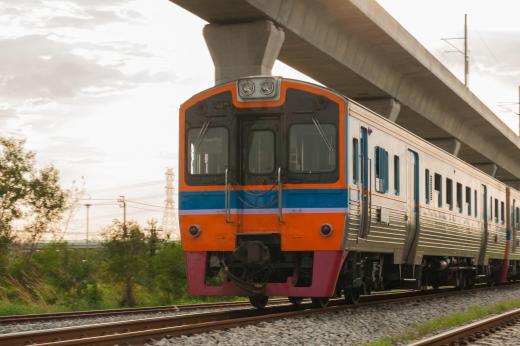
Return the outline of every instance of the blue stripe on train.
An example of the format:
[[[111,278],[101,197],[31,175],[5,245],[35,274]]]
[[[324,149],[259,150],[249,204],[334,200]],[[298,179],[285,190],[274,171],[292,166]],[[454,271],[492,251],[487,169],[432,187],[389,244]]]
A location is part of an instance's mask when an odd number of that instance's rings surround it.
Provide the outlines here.
[[[283,208],[347,208],[347,189],[301,189],[299,190],[284,190],[282,198]],[[278,208],[277,189],[268,191],[230,191],[230,209],[236,209]],[[179,202],[181,210],[213,209],[221,209],[225,208],[224,191],[206,191],[204,192],[183,192],[179,193]]]

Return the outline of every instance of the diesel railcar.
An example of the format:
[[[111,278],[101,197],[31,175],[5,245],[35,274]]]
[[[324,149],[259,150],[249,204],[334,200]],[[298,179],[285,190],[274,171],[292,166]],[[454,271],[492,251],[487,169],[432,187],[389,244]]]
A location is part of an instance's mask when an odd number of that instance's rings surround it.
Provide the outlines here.
[[[190,294],[219,296],[232,295],[249,296],[252,304],[260,308],[266,304],[269,296],[286,296],[296,305],[307,296],[316,304],[324,306],[330,297],[344,294],[349,303],[356,303],[361,294],[396,288],[454,285],[462,289],[479,282],[496,283],[520,277],[520,193],[355,102],[329,89],[304,82],[268,76],[245,78],[214,87],[196,95],[182,105],[180,111],[179,216]]]

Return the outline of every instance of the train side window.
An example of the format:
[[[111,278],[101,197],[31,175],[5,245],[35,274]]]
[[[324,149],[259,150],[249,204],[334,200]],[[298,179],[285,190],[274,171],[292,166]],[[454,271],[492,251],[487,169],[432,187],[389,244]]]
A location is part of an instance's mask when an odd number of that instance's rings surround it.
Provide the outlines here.
[[[490,195],[490,199],[489,208],[490,208],[489,219],[491,222],[493,219],[493,199]]]
[[[353,141],[353,184],[357,184],[359,180],[359,142],[357,138],[354,138]]]
[[[467,211],[468,216],[471,216],[472,211],[471,198],[471,189],[470,187],[466,187],[465,191],[466,195],[466,199],[465,199]]]
[[[516,218],[517,228],[520,228],[520,207],[516,207]]]
[[[446,202],[449,208],[449,210],[453,210],[453,182],[451,179],[447,178],[446,179]]]
[[[429,169],[426,169],[425,172],[425,200],[426,204],[429,204],[431,199],[431,179]]]
[[[478,204],[477,206],[478,198],[478,194],[476,189],[474,192],[474,216],[477,217],[478,217]]]
[[[457,192],[457,208],[460,214],[461,213],[463,212],[463,191],[461,182],[456,184]]]
[[[495,198],[495,206],[494,215],[495,223],[498,223],[499,213],[498,199]]]
[[[395,155],[394,156],[394,183],[395,195],[399,195],[400,193],[400,160],[399,156]]]
[[[499,203],[501,204],[500,217],[501,223],[504,224],[505,222],[505,215],[504,206],[504,202]]]
[[[384,149],[376,145],[375,150],[375,172],[376,182],[375,180],[376,185],[375,187],[377,192],[381,192],[384,193],[388,192],[388,152]]]
[[[438,207],[441,208],[443,204],[442,203],[442,176],[439,174],[435,173],[434,178],[434,188],[437,194]]]

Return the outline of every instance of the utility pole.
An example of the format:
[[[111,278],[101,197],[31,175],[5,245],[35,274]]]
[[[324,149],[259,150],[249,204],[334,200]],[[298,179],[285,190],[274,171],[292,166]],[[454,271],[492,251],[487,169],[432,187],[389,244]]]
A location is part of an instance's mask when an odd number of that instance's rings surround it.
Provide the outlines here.
[[[468,43],[467,22],[467,14],[465,14],[464,17],[464,66],[465,76],[464,83],[467,88],[469,85],[469,64]]]
[[[118,200],[118,201],[123,209],[123,235],[125,239],[126,239],[128,235],[127,232],[127,212],[125,196],[123,195],[122,194]]]
[[[91,204],[85,204],[86,210],[86,247],[88,250],[89,240],[89,228],[90,210]]]
[[[455,50],[447,51],[445,52],[450,53],[461,53],[464,57],[464,85],[469,88],[469,55],[468,40],[467,17],[467,13],[464,16],[464,37],[440,38]],[[450,42],[452,40],[464,40],[464,46],[463,50],[462,50]]]

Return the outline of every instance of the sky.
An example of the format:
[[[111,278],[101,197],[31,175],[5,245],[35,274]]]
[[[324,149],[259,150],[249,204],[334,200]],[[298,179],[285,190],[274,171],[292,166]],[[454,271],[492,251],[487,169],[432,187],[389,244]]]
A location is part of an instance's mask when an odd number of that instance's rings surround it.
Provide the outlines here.
[[[27,149],[36,151],[39,165],[53,164],[60,170],[63,188],[77,187],[84,190],[84,197],[73,214],[65,230],[67,239],[84,239],[86,227],[86,203],[90,203],[90,235],[92,239],[101,227],[122,216],[122,210],[116,200],[123,194],[128,201],[128,217],[143,223],[152,217],[161,222],[165,195],[165,169],[172,166],[177,171],[178,147],[178,110],[181,103],[192,95],[213,85],[214,68],[202,36],[203,20],[166,0],[0,0],[0,131],[0,135],[27,139]],[[451,71],[458,79],[463,79],[463,57],[458,53],[447,53],[451,49],[441,38],[462,37],[464,12],[468,14],[470,53],[470,89],[510,127],[518,133],[517,105],[502,105],[517,102],[520,82],[520,2],[512,0],[458,0],[379,0],[378,2]],[[307,80],[311,79],[277,61],[272,74]]]

